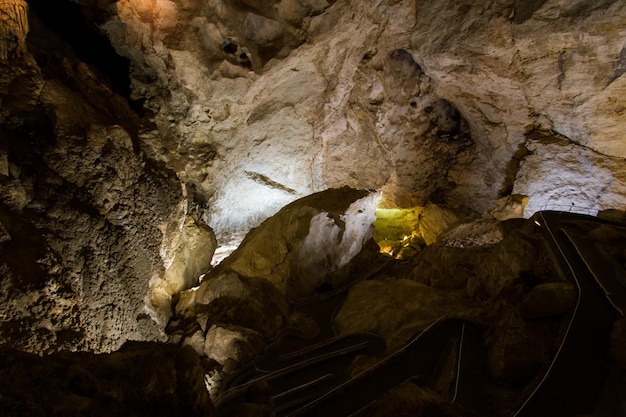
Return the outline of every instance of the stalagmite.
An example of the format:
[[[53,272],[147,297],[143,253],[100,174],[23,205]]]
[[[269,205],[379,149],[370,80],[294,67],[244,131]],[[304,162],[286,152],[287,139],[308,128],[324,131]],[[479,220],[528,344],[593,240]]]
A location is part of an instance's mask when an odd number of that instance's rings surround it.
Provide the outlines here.
[[[27,33],[29,29],[27,16],[28,6],[24,0],[0,0],[0,60],[6,62],[11,55],[24,48]]]

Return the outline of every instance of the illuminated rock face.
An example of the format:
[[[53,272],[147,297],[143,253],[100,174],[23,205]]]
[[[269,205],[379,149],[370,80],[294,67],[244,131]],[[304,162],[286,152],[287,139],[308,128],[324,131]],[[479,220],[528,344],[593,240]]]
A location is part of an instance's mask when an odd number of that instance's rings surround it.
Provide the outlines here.
[[[250,232],[237,250],[211,273],[209,277],[229,272],[234,272],[245,277],[262,279],[269,282],[288,298],[292,299],[310,294],[317,288],[331,280],[332,285],[339,286],[343,284],[335,274],[360,252],[372,235],[376,207],[380,200],[380,193],[356,190],[345,187],[340,189],[330,189],[301,199],[287,206],[256,229]]]
[[[496,200],[512,191],[529,129],[555,130],[572,142],[611,156],[626,157],[623,135],[624,79],[624,3],[607,1],[570,4],[556,1],[533,2],[532,7],[513,1],[459,3],[447,1],[424,4],[411,1],[383,2],[367,8],[359,1],[340,2],[287,0],[266,3],[216,1],[157,1],[122,0],[114,5],[115,16],[103,25],[119,52],[133,61],[133,95],[146,101],[160,132],[143,139],[154,149],[151,156],[169,164],[186,183],[193,184],[201,200],[206,202],[204,215],[223,242],[229,232],[246,231],[291,201],[315,191],[344,185],[385,190],[384,201],[393,206],[409,207],[432,200],[457,208],[482,212],[490,209]],[[547,184],[545,178],[524,178],[528,192]]]
[[[626,207],[626,161],[622,158],[599,154],[590,149],[574,145],[563,138],[545,134],[533,134],[527,145],[532,154],[525,158],[521,165],[514,188],[515,192],[530,196],[526,210],[530,214],[543,209],[576,212],[594,215],[600,210]]]
[[[550,203],[603,209],[624,206],[624,116],[626,56],[624,49],[626,5],[619,1],[534,1],[532,7],[513,0],[416,2],[412,0],[388,1],[364,6],[363,1],[285,0],[267,2],[212,0],[105,0],[29,1],[30,19],[24,22],[25,1],[2,2],[0,149],[2,257],[7,310],[5,335],[25,349],[115,349],[128,338],[151,339],[162,337],[147,313],[164,323],[170,296],[196,280],[215,244],[207,227],[202,241],[211,247],[187,269],[186,245],[177,241],[186,219],[193,218],[215,230],[219,244],[250,230],[294,200],[334,186],[381,190],[384,208],[434,204],[458,214],[480,214],[511,193],[529,196],[526,215]],[[313,282],[318,282],[324,268],[338,268],[343,257],[325,253],[314,238],[303,246],[327,263],[314,264],[301,256],[300,273],[319,271]],[[342,235],[339,226],[320,214],[308,229],[310,236]],[[26,271],[42,277],[41,288],[32,291],[18,276]],[[94,38],[69,28],[95,25],[104,30]],[[18,248],[30,248],[22,269],[11,262]],[[149,300],[163,283],[173,283],[161,300]],[[82,51],[76,39],[87,40],[89,47]],[[536,135],[560,138],[556,143],[540,139]],[[356,248],[344,247],[351,257]]]

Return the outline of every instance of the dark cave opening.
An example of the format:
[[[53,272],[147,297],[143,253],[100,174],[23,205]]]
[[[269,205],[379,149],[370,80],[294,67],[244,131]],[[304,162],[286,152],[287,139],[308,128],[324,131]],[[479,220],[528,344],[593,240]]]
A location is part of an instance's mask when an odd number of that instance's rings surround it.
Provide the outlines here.
[[[81,6],[69,0],[28,0],[30,16],[29,20],[33,21],[33,16],[55,34],[72,47],[73,51],[79,59],[89,65],[100,78],[115,92],[128,99],[130,95],[130,60],[117,54],[104,32],[93,23],[87,20],[82,10]],[[57,52],[46,50],[47,53]]]

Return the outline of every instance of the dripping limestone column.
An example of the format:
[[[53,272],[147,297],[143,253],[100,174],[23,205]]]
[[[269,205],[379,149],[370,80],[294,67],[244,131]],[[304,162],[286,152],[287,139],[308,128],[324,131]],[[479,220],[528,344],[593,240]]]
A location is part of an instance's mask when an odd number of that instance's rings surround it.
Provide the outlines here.
[[[26,36],[29,31],[27,14],[28,10],[28,6],[25,0],[0,0],[0,61],[7,62],[12,55],[21,53],[25,48],[25,44]]]

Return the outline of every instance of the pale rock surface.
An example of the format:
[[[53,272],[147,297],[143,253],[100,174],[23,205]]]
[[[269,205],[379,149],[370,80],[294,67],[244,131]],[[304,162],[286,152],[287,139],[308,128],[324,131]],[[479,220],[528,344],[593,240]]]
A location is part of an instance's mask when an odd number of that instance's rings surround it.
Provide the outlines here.
[[[204,348],[204,354],[209,358],[214,360],[221,365],[223,365],[230,360],[240,364],[248,363],[252,359],[259,354],[263,346],[263,339],[262,335],[252,330],[236,326],[213,325],[207,333]]]
[[[559,137],[538,131],[526,146],[532,153],[525,158],[520,167],[513,192],[530,196],[525,213],[528,217],[541,209],[568,211],[594,215],[601,210],[613,208],[621,208],[626,206],[626,160],[621,157],[614,157],[603,155],[588,148],[575,145]]]
[[[455,226],[438,237],[439,242],[448,247],[466,248],[473,247],[484,247],[497,244],[501,241],[503,237],[499,222],[491,221],[486,221],[481,219],[476,221],[463,223]]]
[[[164,236],[171,240],[170,246],[173,246],[172,255],[168,256],[166,248],[162,247],[162,251],[169,262],[164,263],[167,268],[163,275],[157,275],[150,281],[149,292],[146,302],[146,309],[157,323],[165,325],[171,314],[171,296],[198,284],[198,278],[210,268],[212,258],[217,245],[214,233],[207,225],[195,216],[185,216],[177,232],[170,230],[164,230]]]
[[[2,245],[2,334],[6,342],[34,352],[64,348],[112,351],[128,339],[157,339],[163,337],[144,309],[150,281],[155,285],[173,262],[178,244],[168,225],[181,225],[188,214],[196,215],[216,231],[220,244],[255,227],[290,202],[319,190],[347,185],[361,189],[382,190],[385,208],[433,204],[453,210],[451,217],[491,210],[497,199],[513,192],[529,196],[526,216],[547,204],[605,209],[624,206],[624,117],[626,3],[606,0],[562,1],[442,1],[438,2],[285,0],[271,2],[211,0],[80,0],[64,3],[81,8],[86,26],[99,25],[128,66],[117,70],[130,77],[129,92],[116,94],[105,67],[85,61],[72,46],[44,25],[38,11],[26,25],[24,1],[2,2],[0,143],[1,221],[11,238]],[[286,233],[256,232],[250,238],[277,243],[273,252],[255,242],[231,266],[244,279],[264,277],[288,296],[309,292],[326,279],[323,270],[337,268],[359,248],[345,240],[339,254],[312,244],[320,237],[351,236],[340,215],[332,222],[312,209],[296,231],[284,224]],[[468,279],[466,291],[475,298],[497,296],[530,265],[524,260],[507,264],[503,274],[493,261]],[[563,141],[537,140],[537,132],[549,132]],[[319,262],[299,263],[311,249]],[[494,260],[510,259],[499,245]],[[292,241],[307,249],[303,252],[291,251]],[[370,212],[357,213],[365,224]]]
[[[317,193],[290,204],[247,235],[240,247],[216,268],[214,274],[224,274],[231,271],[248,278],[265,280],[274,286],[289,299],[309,295],[330,278],[360,252],[366,242],[372,237],[375,209],[380,199],[380,193],[356,190],[345,187],[340,189],[332,189]]]
[[[181,345],[183,347],[188,347],[192,349],[197,355],[202,356],[204,353],[204,348],[205,338],[204,334],[200,329],[190,336],[183,339]]]
[[[509,0],[468,2],[444,1],[427,3],[405,0],[364,5],[357,0],[339,2],[288,0],[265,4],[216,0],[166,1],[121,0],[112,5],[113,15],[103,26],[118,52],[132,61],[132,91],[152,112],[159,132],[142,137],[150,156],[167,163],[185,182],[195,186],[200,201],[206,201],[204,216],[224,244],[233,233],[243,234],[293,200],[321,189],[340,186],[383,189],[386,204],[407,207],[433,200],[455,208],[484,212],[512,189],[529,126],[559,132],[571,141],[613,157],[626,157],[623,140],[624,76],[624,45],[626,6],[620,1],[589,1],[574,3],[555,0],[526,3]],[[516,190],[536,190],[552,186],[552,179],[539,177],[523,178]],[[593,161],[588,168],[595,175],[602,175],[604,168]],[[618,204],[605,198],[601,205]],[[238,198],[244,191],[250,198]]]
[[[239,248],[218,266],[207,273],[199,286],[180,292],[176,297],[173,319],[166,331],[171,335],[182,332],[183,338],[197,348],[199,335],[204,337],[203,353],[223,365],[230,359],[241,365],[261,350],[261,342],[275,336],[281,328],[303,320],[290,316],[289,300],[310,295],[323,284],[343,285],[343,268],[370,242],[376,206],[380,198],[380,193],[350,189],[346,187],[317,193],[290,204],[248,234]],[[236,346],[242,347],[238,354]]]
[[[515,218],[523,218],[525,213],[525,208],[528,203],[530,197],[524,195],[512,194],[496,201],[494,206],[488,213],[489,216],[499,221],[503,221]]]
[[[204,281],[200,286],[181,292],[175,305],[175,313],[174,320],[181,319],[184,331],[191,327],[193,333],[199,328],[208,329],[215,324],[235,324],[249,328],[268,338],[273,336],[286,324],[289,311],[288,305],[282,294],[267,281],[242,277],[235,273],[220,274]]]

